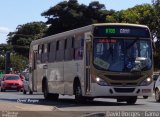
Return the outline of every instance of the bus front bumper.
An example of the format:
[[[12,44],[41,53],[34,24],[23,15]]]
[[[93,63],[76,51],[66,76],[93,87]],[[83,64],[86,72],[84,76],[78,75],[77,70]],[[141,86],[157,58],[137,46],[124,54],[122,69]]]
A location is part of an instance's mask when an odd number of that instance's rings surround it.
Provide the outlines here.
[[[107,97],[112,96],[110,97],[119,96],[152,96],[153,92],[153,83],[149,84],[151,85],[145,86],[132,86],[128,87],[124,86],[126,87],[120,86],[101,86],[95,83],[93,83],[92,86],[91,90],[92,88],[92,90],[90,94],[90,96],[97,97],[105,97],[105,96]]]

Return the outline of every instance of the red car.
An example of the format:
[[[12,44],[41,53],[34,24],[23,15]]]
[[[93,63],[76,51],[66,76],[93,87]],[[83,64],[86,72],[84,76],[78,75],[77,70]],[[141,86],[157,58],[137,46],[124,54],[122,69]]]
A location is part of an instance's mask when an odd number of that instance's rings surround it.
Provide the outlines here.
[[[19,75],[15,74],[5,74],[2,79],[1,84],[1,90],[2,92],[6,90],[15,90],[20,91],[23,87],[23,82],[20,77]]]

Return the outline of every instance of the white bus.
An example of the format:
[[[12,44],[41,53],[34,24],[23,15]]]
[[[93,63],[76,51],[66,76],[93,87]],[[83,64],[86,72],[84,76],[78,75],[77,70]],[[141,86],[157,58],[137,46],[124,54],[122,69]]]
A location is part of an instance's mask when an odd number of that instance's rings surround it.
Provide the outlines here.
[[[151,96],[153,87],[152,78],[153,68],[152,45],[152,41],[150,32],[148,27],[143,25],[132,24],[110,23],[101,23],[99,24],[94,24],[87,26],[64,32],[33,41],[30,46],[30,55],[29,59],[30,73],[30,87],[32,91],[42,91],[44,95],[45,99],[58,99],[59,94],[66,95],[75,95],[75,99],[78,101],[91,100],[102,97],[107,98],[115,98],[118,102],[126,100],[127,104],[132,104],[136,103],[137,96]]]

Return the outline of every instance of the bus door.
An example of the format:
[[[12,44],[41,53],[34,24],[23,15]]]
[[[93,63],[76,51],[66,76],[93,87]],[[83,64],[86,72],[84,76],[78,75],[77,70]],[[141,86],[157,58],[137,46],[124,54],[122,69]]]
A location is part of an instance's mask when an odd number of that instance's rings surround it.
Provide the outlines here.
[[[33,91],[37,91],[37,51],[33,51],[33,56],[32,60],[33,58],[33,63],[32,76],[32,89]]]
[[[91,54],[90,56],[91,52],[91,44],[90,37],[88,40],[85,35],[85,44],[84,45],[85,49],[85,53],[84,51],[85,55],[85,62],[86,60],[85,65],[85,94],[88,95],[90,94],[91,88],[91,79],[90,75],[91,73],[90,64]]]

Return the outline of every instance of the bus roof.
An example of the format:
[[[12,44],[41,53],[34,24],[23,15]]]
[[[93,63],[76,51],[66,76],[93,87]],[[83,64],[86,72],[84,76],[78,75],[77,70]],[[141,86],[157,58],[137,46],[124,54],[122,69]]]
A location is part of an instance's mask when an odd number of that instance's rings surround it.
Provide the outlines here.
[[[98,23],[96,24],[91,24],[94,26],[101,26],[105,25],[109,26],[110,25],[115,26],[113,25],[118,26],[130,26],[141,27],[148,28],[148,26],[139,24],[135,24],[127,23]]]
[[[123,23],[96,23],[94,24],[93,24],[82,27],[67,31],[59,33],[49,36],[36,40],[32,41],[31,44],[31,45],[35,45],[34,44],[43,42],[44,38],[46,42],[47,41],[54,39],[52,38],[61,37],[62,37],[66,35],[67,37],[68,35],[73,33],[73,34],[89,31],[91,31],[92,27],[99,26],[106,26],[104,25],[109,26],[109,25],[114,26],[130,26],[141,27],[148,28],[148,26],[144,25],[137,24]]]

